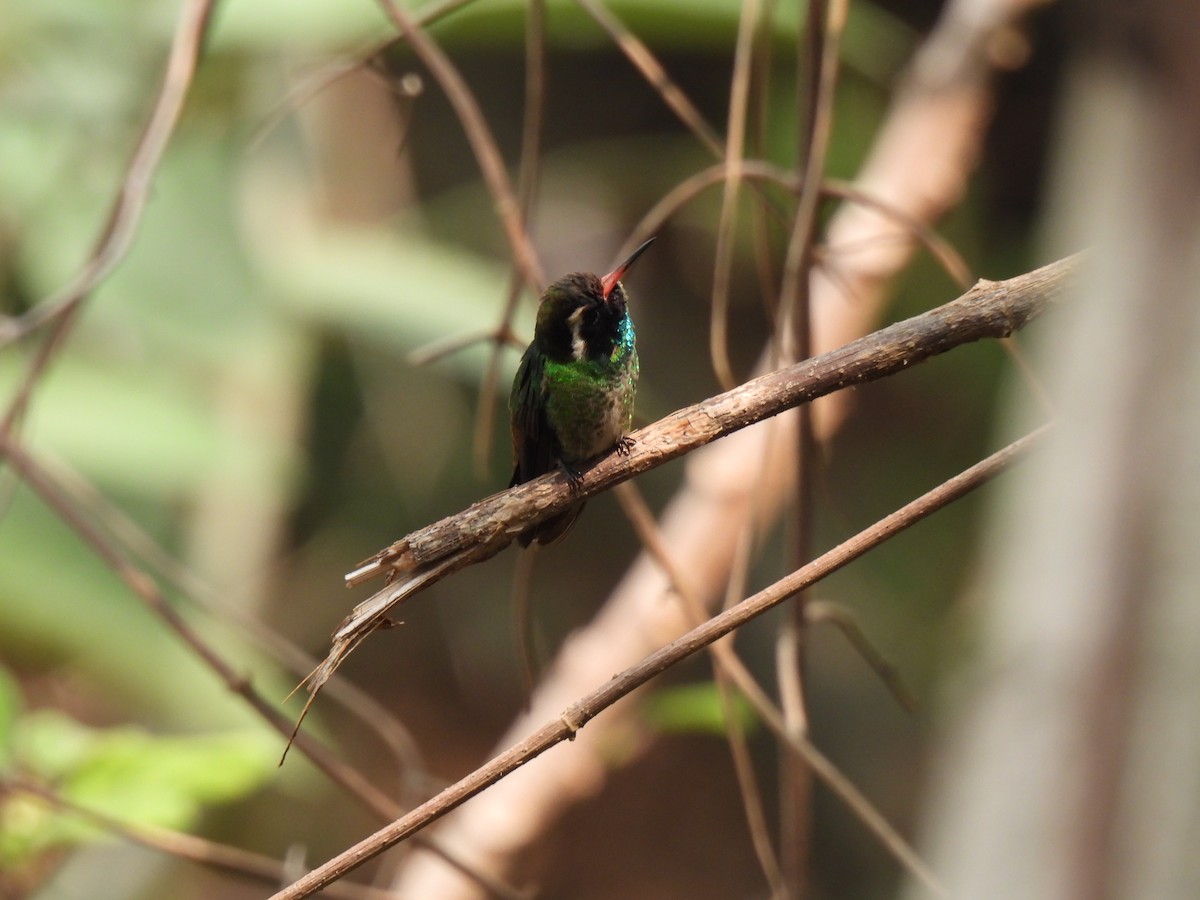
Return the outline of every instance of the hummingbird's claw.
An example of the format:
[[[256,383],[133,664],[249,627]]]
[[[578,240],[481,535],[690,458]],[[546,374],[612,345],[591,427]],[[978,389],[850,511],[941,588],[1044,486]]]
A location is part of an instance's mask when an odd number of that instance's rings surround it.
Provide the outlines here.
[[[627,436],[623,436],[616,441],[615,450],[619,455],[628,457],[631,453],[636,443],[635,440]]]
[[[575,467],[559,458],[558,463],[559,468],[567,479],[572,492],[578,491],[582,479],[582,475]]]

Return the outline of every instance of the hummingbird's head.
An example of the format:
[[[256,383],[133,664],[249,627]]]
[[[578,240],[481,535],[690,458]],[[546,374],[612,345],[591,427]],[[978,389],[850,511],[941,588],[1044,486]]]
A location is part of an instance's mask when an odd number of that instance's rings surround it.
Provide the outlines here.
[[[652,238],[640,246],[618,266],[604,276],[587,273],[572,273],[561,278],[548,287],[540,300],[535,331],[535,341],[543,354],[557,362],[579,361],[604,358],[611,355],[621,336],[622,323],[628,315],[626,293],[619,279],[652,242]]]

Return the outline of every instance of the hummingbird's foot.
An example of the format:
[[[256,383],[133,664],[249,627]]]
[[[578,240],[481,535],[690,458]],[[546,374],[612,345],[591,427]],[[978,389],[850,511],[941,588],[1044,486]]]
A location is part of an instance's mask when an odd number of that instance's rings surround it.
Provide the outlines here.
[[[619,455],[628,457],[636,443],[633,439],[627,436],[623,436],[615,443],[615,450]]]
[[[561,459],[558,459],[558,467],[567,479],[572,492],[578,491],[581,483],[582,477],[581,473],[572,465]]]

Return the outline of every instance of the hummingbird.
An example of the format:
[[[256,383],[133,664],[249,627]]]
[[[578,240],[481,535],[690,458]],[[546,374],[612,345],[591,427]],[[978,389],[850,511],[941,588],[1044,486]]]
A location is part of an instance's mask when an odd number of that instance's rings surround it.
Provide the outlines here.
[[[509,406],[515,466],[510,488],[558,468],[574,486],[581,478],[577,465],[612,448],[627,454],[633,443],[625,436],[631,427],[639,369],[634,326],[628,310],[628,298],[620,278],[653,241],[651,237],[606,275],[571,273],[551,284],[540,297],[533,340],[522,356],[511,390]],[[517,540],[526,548],[535,540],[544,546],[560,538],[574,522],[585,504],[581,500],[562,513],[522,533]]]

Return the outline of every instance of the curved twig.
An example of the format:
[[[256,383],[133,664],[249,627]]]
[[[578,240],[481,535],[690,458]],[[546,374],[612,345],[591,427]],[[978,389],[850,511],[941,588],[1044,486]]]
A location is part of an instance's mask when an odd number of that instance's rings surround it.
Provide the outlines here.
[[[742,164],[745,153],[751,67],[755,34],[759,13],[759,0],[748,0],[741,9],[731,84],[727,135],[723,158],[725,176],[721,210],[717,228],[710,323],[710,359],[719,384],[725,389],[730,389],[736,384],[728,349],[728,321],[729,291],[732,268],[739,188],[742,180]]]
[[[7,792],[23,793],[36,798],[53,808],[136,845],[217,871],[276,885],[294,873],[284,862],[261,854],[160,827],[127,822],[71,801],[45,785],[20,776],[0,779],[0,796]],[[359,885],[347,881],[329,887],[325,895],[338,900],[387,900],[395,895],[366,885]]]
[[[910,233],[961,288],[966,289],[972,281],[971,271],[960,253],[936,231],[896,205],[880,198],[850,182],[838,179],[829,179],[822,184],[822,194],[844,200],[870,209],[895,222]],[[718,163],[692,174],[666,193],[637,223],[617,254],[618,258],[629,253],[649,236],[661,232],[666,221],[705,190],[722,182],[726,176],[727,164]],[[742,179],[775,185],[792,193],[798,193],[801,188],[800,182],[784,169],[762,160],[743,160],[740,164]],[[842,248],[829,246],[827,256]]]
[[[63,344],[80,305],[126,256],[136,234],[155,176],[188,95],[216,0],[187,0],[180,14],[159,93],[136,146],[105,224],[90,256],[65,286],[18,319],[0,320],[0,346],[24,337],[49,322],[55,323],[50,335],[39,346],[27,368],[0,423],[0,437],[8,437],[25,410],[43,371]]]

